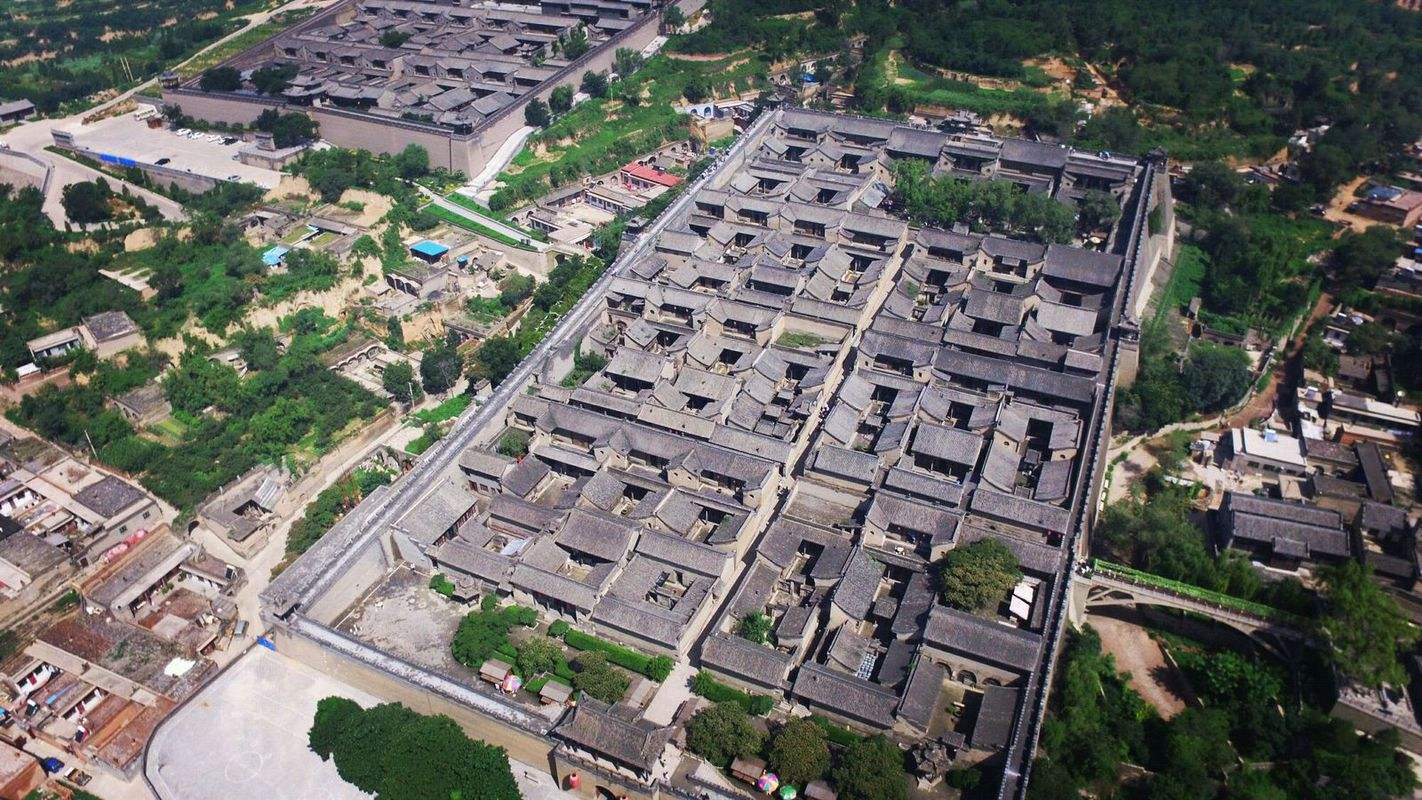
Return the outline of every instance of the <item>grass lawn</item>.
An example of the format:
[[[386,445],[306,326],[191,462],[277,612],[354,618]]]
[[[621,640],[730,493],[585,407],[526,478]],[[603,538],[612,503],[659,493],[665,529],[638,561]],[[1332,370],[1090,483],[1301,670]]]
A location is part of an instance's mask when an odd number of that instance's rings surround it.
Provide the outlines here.
[[[440,423],[454,418],[465,411],[472,404],[473,396],[466,394],[459,394],[445,400],[433,408],[420,411],[412,415],[413,419],[423,424],[430,423]]]
[[[1209,261],[1208,257],[1199,247],[1192,245],[1180,245],[1174,269],[1169,280],[1163,290],[1154,319],[1155,323],[1159,324],[1171,310],[1183,309],[1199,292],[1200,282],[1204,277]]]
[[[536,250],[532,246],[525,244],[491,228],[478,223],[462,215],[437,205],[429,204],[422,209],[435,217],[456,226],[475,233],[505,245],[529,251]]]
[[[293,245],[303,240],[312,235],[312,231],[305,225],[295,228],[280,240],[282,244]]]

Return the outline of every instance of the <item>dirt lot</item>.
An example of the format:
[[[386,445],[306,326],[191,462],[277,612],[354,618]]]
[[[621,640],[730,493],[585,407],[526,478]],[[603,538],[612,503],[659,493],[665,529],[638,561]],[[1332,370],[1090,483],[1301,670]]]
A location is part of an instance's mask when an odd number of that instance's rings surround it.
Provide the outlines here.
[[[469,608],[440,596],[428,588],[428,579],[402,565],[371,591],[369,595],[350,609],[337,626],[341,630],[419,665],[462,680],[477,681],[475,672],[455,661],[450,652],[449,645],[461,620]]]
[[[1089,622],[1100,635],[1104,651],[1112,655],[1119,670],[1130,675],[1129,684],[1166,719],[1173,717],[1186,707],[1186,691],[1182,676],[1168,664],[1158,643],[1141,627],[1113,618],[1088,614]]]

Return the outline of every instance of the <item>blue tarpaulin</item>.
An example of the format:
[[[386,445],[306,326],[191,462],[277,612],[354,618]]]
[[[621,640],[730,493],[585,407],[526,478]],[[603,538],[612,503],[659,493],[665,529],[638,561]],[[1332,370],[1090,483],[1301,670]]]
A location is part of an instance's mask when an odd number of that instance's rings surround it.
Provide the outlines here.
[[[424,259],[431,261],[439,259],[449,252],[449,247],[430,240],[426,240],[413,245],[409,248],[411,253]]]
[[[256,638],[257,644],[273,651],[277,651],[274,642],[265,636],[260,636]]]
[[[274,267],[282,263],[286,254],[290,251],[290,248],[282,245],[276,245],[264,252],[262,256],[263,263],[268,267]]]

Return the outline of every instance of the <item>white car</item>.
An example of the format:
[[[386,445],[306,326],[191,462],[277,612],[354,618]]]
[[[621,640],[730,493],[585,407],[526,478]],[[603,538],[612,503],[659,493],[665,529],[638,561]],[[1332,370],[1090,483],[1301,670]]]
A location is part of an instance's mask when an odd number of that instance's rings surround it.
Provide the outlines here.
[[[176,134],[180,136],[187,137],[192,133],[191,129],[184,128],[176,131]]]
[[[208,142],[217,143],[221,141],[222,137],[216,134],[209,134],[205,137]]]

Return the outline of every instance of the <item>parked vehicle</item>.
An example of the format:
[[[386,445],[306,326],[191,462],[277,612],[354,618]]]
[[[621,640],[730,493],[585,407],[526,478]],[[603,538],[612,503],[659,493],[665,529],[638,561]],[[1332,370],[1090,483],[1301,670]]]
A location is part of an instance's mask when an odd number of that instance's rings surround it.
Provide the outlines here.
[[[65,768],[65,763],[57,757],[47,757],[41,761],[41,766],[47,774],[53,775],[58,773]]]

